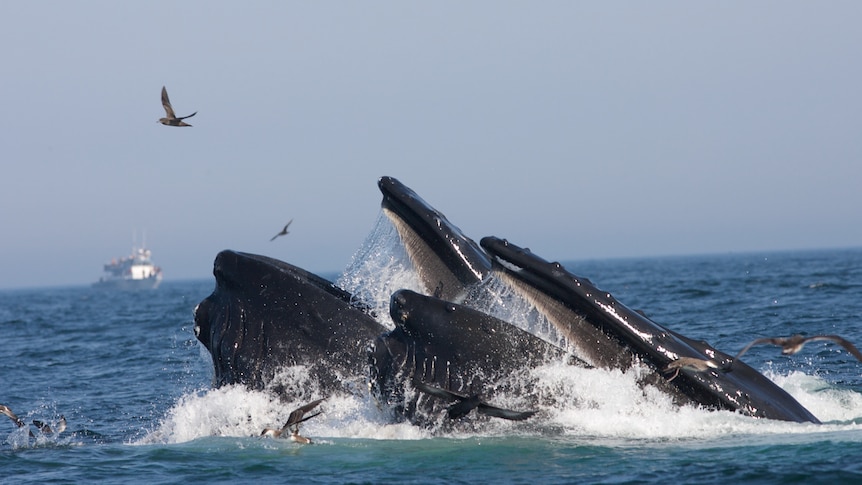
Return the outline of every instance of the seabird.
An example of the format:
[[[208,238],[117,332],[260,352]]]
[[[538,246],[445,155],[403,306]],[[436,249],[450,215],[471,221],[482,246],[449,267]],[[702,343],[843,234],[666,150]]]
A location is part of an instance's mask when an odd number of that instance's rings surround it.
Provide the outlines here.
[[[0,404],[0,413],[4,414],[10,418],[17,427],[21,428],[27,425],[16,415],[12,412],[10,408],[4,405]],[[29,436],[34,437],[32,430],[28,430]]]
[[[10,408],[4,405],[0,405],[0,413],[4,414],[10,418],[16,425],[18,427],[24,427],[25,423],[16,415],[12,412]]]
[[[703,372],[712,369],[719,369],[720,367],[717,363],[710,359],[704,359],[689,357],[681,357],[669,363],[663,372],[666,373],[675,370],[674,374],[668,380],[668,382],[673,380],[683,368],[697,372]]]
[[[527,419],[537,413],[537,411],[526,411],[522,412],[504,409],[493,406],[482,401],[479,395],[475,395],[469,396],[461,395],[451,391],[435,387],[429,385],[418,381],[412,383],[417,390],[435,397],[455,402],[447,408],[447,414],[450,419],[458,419],[468,414],[471,410],[476,409],[477,413],[500,418],[519,421]]]
[[[770,344],[782,347],[782,355],[792,355],[800,351],[805,344],[810,341],[825,340],[831,341],[841,345],[860,361],[862,361],[862,353],[849,341],[837,335],[818,335],[805,337],[800,334],[797,334],[790,337],[760,338],[753,341],[743,348],[734,358],[734,360],[739,358],[749,350],[752,346],[762,344]]]
[[[274,236],[272,237],[270,241],[274,241],[277,237],[281,236],[286,235],[289,233],[288,228],[291,223],[292,223],[292,218],[284,227],[281,231]]]
[[[177,117],[174,112],[172,107],[165,87],[163,86],[161,93],[162,104],[166,112],[166,117],[160,118],[159,122],[168,126],[187,126],[191,127],[191,125],[182,121],[183,120],[195,116],[196,112],[184,117]]]
[[[322,413],[318,412],[309,416],[304,416],[306,412],[312,410],[325,399],[319,399],[302,406],[291,412],[287,421],[281,429],[266,428],[261,432],[261,436],[267,436],[275,438],[281,437],[286,431],[290,431],[290,437],[292,441],[303,444],[309,444],[313,442],[308,438],[299,435],[299,424]]]
[[[50,425],[39,420],[33,420],[33,424],[44,434],[55,434],[59,435],[61,433],[65,430],[67,425],[66,418],[61,414],[60,420],[57,426],[56,430],[51,428]]]

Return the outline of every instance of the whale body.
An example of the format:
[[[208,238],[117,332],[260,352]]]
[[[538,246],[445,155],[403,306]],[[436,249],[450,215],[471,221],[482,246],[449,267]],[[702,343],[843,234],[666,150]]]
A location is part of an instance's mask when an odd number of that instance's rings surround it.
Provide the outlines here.
[[[333,392],[355,384],[364,373],[366,362],[365,354],[368,343],[386,330],[349,294],[324,278],[287,263],[264,256],[226,250],[218,254],[214,262],[215,290],[199,304],[195,311],[195,335],[211,354],[214,367],[214,386],[241,384],[253,389],[266,389],[280,369],[289,366],[306,366],[310,375],[323,392]]]
[[[572,365],[626,370],[637,362],[649,369],[639,380],[670,394],[678,404],[694,403],[712,409],[732,410],[755,417],[802,422],[820,422],[807,409],[763,375],[738,360],[729,371],[720,367],[701,371],[684,368],[672,377],[663,372],[676,358],[708,359],[724,365],[731,357],[703,341],[687,338],[626,307],[591,282],[502,239],[486,236],[479,246],[438,211],[393,177],[382,177],[377,184],[383,194],[382,209],[395,228],[421,280],[425,295],[412,291],[395,291],[389,302],[391,326],[384,315],[373,315],[368,305],[324,278],[274,258],[232,251],[219,252],[214,265],[215,291],[201,302],[195,312],[195,333],[213,357],[215,385],[239,384],[284,393],[290,390],[271,383],[281,367],[302,365],[323,392],[366,388],[398,417],[420,423],[441,408],[432,402],[433,394],[461,396],[475,408],[501,392],[508,389],[532,404],[528,386],[507,385],[501,381],[556,359]],[[483,285],[492,280],[502,282],[552,324],[565,345],[559,346],[470,306]]]

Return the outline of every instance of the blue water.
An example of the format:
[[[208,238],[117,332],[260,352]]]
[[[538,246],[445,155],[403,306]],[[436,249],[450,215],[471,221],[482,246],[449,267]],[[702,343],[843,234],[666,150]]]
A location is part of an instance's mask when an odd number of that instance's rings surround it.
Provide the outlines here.
[[[754,347],[744,359],[787,390],[825,423],[821,425],[786,423],[673,405],[662,394],[639,388],[630,372],[561,368],[538,368],[539,385],[568,398],[559,407],[542,410],[541,419],[518,423],[494,421],[479,434],[438,434],[404,424],[391,424],[371,400],[355,396],[333,396],[322,405],[324,414],[304,424],[303,432],[317,442],[308,446],[257,437],[262,427],[281,424],[292,407],[267,395],[238,388],[213,389],[210,357],[193,336],[192,309],[213,290],[214,281],[165,282],[156,292],[114,293],[81,287],[0,291],[3,366],[0,375],[0,400],[29,422],[36,418],[53,423],[65,414],[69,429],[58,437],[31,437],[0,415],[0,481],[7,483],[175,483],[188,481],[212,483],[284,482],[339,483],[485,483],[663,483],[669,480],[700,483],[753,482],[859,482],[862,478],[862,365],[839,347],[828,343],[810,343],[796,356],[785,357],[774,347]],[[755,337],[836,332],[862,345],[862,249],[570,262],[565,266],[666,326],[733,354]]]

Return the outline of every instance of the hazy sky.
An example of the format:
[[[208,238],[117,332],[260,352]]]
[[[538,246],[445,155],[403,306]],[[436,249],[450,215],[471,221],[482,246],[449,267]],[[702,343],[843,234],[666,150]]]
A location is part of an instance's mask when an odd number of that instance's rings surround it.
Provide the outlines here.
[[[101,275],[102,263],[131,251],[133,232],[143,233],[167,279],[209,278],[217,251],[228,248],[273,256],[316,272],[341,271],[373,227],[379,212],[378,176],[391,175],[409,185],[475,240],[487,235],[502,236],[551,260],[862,246],[862,124],[862,3],[856,2],[405,2],[97,2],[36,1],[0,3],[0,30],[3,115],[0,119],[0,228],[0,288],[92,283]],[[178,116],[198,111],[189,129],[158,125],[164,113],[158,96],[165,84]],[[268,241],[292,217],[291,235]]]

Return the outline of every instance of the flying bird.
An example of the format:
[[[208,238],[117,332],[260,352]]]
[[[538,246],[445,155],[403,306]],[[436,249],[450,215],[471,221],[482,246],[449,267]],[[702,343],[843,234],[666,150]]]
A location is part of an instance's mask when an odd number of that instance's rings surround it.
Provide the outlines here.
[[[286,235],[289,233],[288,228],[292,222],[292,218],[284,227],[282,230],[270,239],[271,242],[275,240],[277,237],[281,236]]]
[[[290,437],[292,441],[303,444],[308,444],[313,443],[309,438],[299,435],[299,424],[322,413],[318,412],[309,416],[304,415],[313,409],[321,403],[325,399],[319,399],[302,406],[292,411],[283,427],[280,429],[266,428],[261,432],[261,436],[268,436],[276,438],[281,437],[285,432],[290,431]]]
[[[862,353],[849,341],[837,335],[818,335],[807,337],[797,334],[790,337],[760,338],[753,341],[744,347],[734,358],[734,360],[739,358],[749,350],[752,346],[762,344],[770,344],[782,347],[782,355],[792,355],[800,351],[805,344],[810,341],[828,340],[836,343],[842,346],[861,362],[862,360]]]
[[[168,126],[188,126],[193,126],[181,120],[195,116],[196,112],[184,117],[177,117],[174,112],[172,107],[165,87],[163,86],[161,93],[162,104],[166,112],[166,117],[160,118],[158,122]]]

